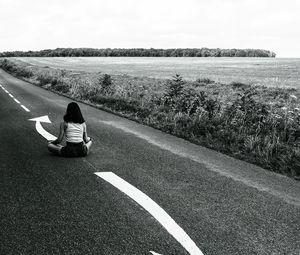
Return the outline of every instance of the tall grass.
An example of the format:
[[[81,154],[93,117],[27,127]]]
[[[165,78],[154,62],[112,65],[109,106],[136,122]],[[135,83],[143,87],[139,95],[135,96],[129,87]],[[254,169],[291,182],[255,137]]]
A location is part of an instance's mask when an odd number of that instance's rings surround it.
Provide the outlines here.
[[[260,86],[253,86],[241,83],[221,84],[205,78],[200,78],[193,82],[184,80],[180,75],[175,75],[171,80],[163,80],[148,78],[141,78],[124,75],[112,75],[97,73],[76,72],[54,69],[46,67],[42,68],[10,60],[2,60],[1,67],[5,70],[40,86],[66,94],[76,99],[85,100],[95,104],[99,104],[112,110],[143,123],[194,142],[261,166],[267,169],[290,176],[300,175],[300,91],[296,89],[268,88]]]

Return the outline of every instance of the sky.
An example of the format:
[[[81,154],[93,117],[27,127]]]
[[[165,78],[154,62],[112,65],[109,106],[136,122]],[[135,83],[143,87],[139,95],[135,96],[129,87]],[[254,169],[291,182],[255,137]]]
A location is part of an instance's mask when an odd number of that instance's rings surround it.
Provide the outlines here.
[[[244,49],[248,48],[263,49],[274,51],[278,57],[300,57],[300,0],[0,0],[0,51],[31,50],[53,49],[67,47],[75,48],[79,47],[98,48],[165,48],[233,48]]]

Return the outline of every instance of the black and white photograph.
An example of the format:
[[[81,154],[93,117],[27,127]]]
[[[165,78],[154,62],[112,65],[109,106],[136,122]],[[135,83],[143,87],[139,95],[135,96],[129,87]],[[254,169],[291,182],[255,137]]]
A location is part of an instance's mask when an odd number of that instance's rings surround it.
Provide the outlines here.
[[[300,0],[63,0],[0,0],[0,255],[300,255]]]

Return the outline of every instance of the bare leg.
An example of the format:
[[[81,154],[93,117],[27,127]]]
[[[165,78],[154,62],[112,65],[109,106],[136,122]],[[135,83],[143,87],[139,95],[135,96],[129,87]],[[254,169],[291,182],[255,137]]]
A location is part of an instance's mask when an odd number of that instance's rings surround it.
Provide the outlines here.
[[[91,139],[90,141],[85,144],[85,145],[87,148],[87,156],[89,154],[90,148],[92,144],[92,143]]]
[[[63,146],[59,144],[57,145],[50,143],[48,145],[48,150],[53,153],[57,155],[61,155],[61,149]]]

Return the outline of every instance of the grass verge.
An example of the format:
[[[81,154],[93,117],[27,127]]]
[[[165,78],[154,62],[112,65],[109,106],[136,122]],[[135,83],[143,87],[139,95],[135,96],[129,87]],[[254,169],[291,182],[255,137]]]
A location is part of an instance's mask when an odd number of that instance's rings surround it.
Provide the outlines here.
[[[202,77],[193,82],[184,80],[180,75],[175,75],[171,80],[132,77],[127,75],[111,75],[99,73],[75,72],[45,67],[33,66],[17,60],[3,59],[1,63],[1,68],[14,75],[37,85],[63,94],[74,99],[86,101],[95,105],[99,105],[118,114],[196,143],[258,165],[275,172],[290,176],[300,176],[300,90],[292,88],[287,89],[258,86],[253,86],[241,83],[221,84]]]

